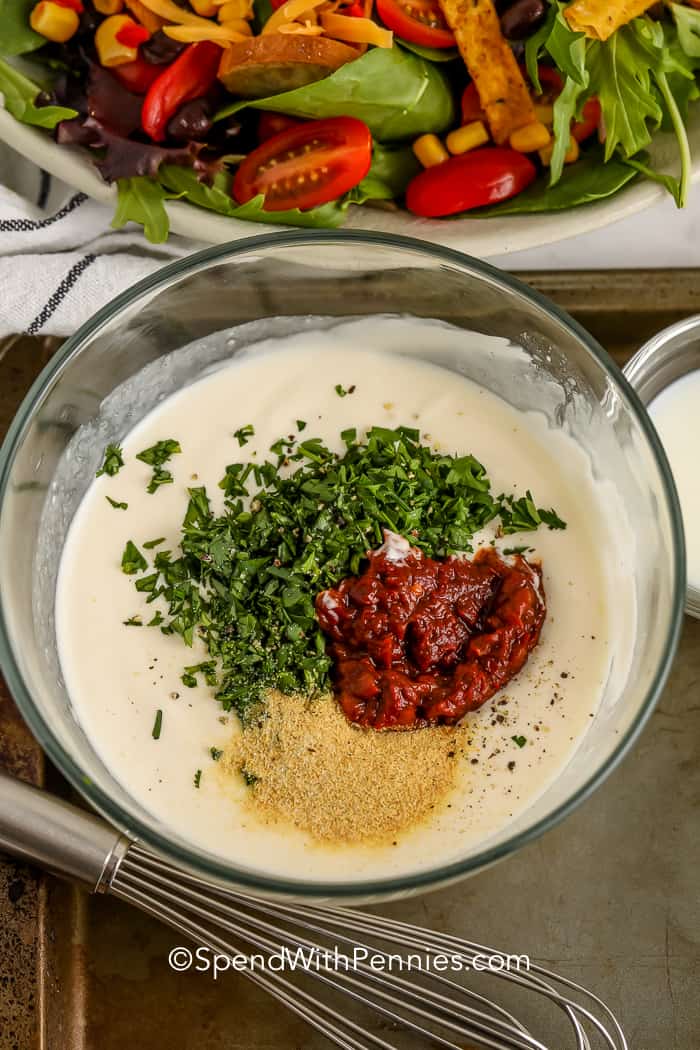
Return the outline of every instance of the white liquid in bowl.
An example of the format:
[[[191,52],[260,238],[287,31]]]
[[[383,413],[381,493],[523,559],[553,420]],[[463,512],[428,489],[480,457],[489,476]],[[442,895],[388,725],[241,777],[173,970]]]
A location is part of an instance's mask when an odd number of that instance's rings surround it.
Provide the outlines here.
[[[668,457],[680,500],[686,544],[688,581],[691,587],[700,590],[700,474],[699,470],[700,450],[700,370],[695,370],[673,382],[652,401],[648,409]]]
[[[543,414],[517,410],[480,385],[416,356],[426,346],[447,356],[475,338],[486,351],[484,338],[429,321],[371,318],[260,344],[237,360],[166,399],[123,439],[125,466],[115,478],[99,477],[90,487],[76,515],[65,546],[57,592],[57,627],[62,668],[77,718],[99,755],[128,791],[168,829],[196,845],[250,870],[313,881],[342,881],[402,875],[454,861],[500,833],[526,810],[561,772],[586,735],[614,665],[624,666],[629,651],[624,626],[635,622],[632,577],[625,564],[625,527],[610,486],[594,476],[588,454],[563,428],[552,429]],[[297,418],[307,421],[305,436],[317,436],[340,451],[343,428],[406,424],[418,427],[425,442],[454,454],[474,453],[488,469],[494,492],[523,493],[531,485],[539,506],[554,507],[568,523],[566,531],[539,531],[496,540],[500,548],[526,542],[543,565],[548,612],[540,643],[523,670],[495,700],[470,716],[474,748],[460,768],[454,792],[431,818],[385,844],[333,845],[315,840],[293,825],[265,823],[251,808],[243,779],[225,780],[209,755],[211,747],[224,748],[238,728],[234,717],[224,726],[211,687],[182,688],[182,667],[204,657],[156,629],[122,626],[136,612],[146,620],[152,611],[119,566],[125,541],[165,537],[163,546],[175,551],[190,484],[205,485],[217,510],[223,496],[217,485],[227,463],[265,458],[273,440],[294,432]],[[179,439],[183,451],[169,463],[175,483],[146,494],[151,468],[135,459],[136,452],[163,438]],[[256,432],[242,449],[233,438],[234,429],[252,422]],[[160,739],[153,739],[152,729],[157,709],[164,711]],[[126,511],[112,508],[106,496],[129,503]],[[199,789],[193,786],[193,773],[203,768]],[[339,398],[336,384],[354,392]]]

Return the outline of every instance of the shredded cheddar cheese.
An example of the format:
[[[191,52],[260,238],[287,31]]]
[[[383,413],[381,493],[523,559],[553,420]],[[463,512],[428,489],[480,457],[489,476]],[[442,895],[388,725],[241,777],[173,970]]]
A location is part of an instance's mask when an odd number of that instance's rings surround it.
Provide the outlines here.
[[[140,0],[144,7],[167,22],[186,25],[211,27],[213,23],[206,19],[182,8],[171,0]]]
[[[226,0],[225,3],[218,5],[218,10],[217,17],[220,22],[226,22],[232,19],[243,19],[248,20],[253,17],[253,7],[252,0]]]
[[[163,25],[163,19],[149,10],[141,0],[125,0],[125,5],[135,18],[139,22],[152,33],[157,32]]]
[[[262,36],[279,31],[280,27],[291,22],[295,22],[307,12],[320,6],[326,1],[324,0],[288,0],[283,5],[274,12],[265,24],[262,30]]]
[[[371,44],[382,48],[391,48],[393,44],[393,33],[377,24],[369,18],[346,16],[334,13],[322,13],[320,17],[321,24],[327,36],[343,41],[353,43]]]
[[[240,29],[233,29],[226,25],[221,25],[210,22],[205,27],[190,25],[169,25],[164,27],[163,31],[166,35],[175,40],[188,43],[204,41],[211,41],[225,46],[229,43],[244,41],[252,34],[247,26],[247,33],[243,33]]]
[[[281,34],[294,35],[319,36],[323,36],[323,30],[320,26],[309,23],[303,24],[299,22],[292,22],[279,27],[277,31]]]

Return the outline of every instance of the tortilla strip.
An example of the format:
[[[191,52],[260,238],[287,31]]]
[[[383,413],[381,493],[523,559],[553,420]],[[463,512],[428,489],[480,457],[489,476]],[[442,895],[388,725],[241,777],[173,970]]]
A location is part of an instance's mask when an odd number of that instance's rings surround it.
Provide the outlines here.
[[[509,45],[503,36],[493,0],[439,0],[446,21],[454,33],[460,52],[476,85],[482,107],[486,114],[493,139],[498,145],[506,142],[513,131],[536,120],[533,103],[526,83]]]
[[[604,42],[621,27],[653,6],[656,0],[575,0],[564,10],[564,15],[572,30],[584,33],[587,37]]]

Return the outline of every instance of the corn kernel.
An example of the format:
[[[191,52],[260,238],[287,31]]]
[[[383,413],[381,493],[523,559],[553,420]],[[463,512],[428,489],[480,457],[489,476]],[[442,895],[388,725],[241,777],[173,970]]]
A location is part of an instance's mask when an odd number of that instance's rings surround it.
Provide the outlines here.
[[[227,1],[218,7],[218,19],[221,23],[236,19],[248,19],[252,18],[253,12],[253,7],[252,0],[225,0]]]
[[[533,122],[514,131],[510,136],[509,143],[512,149],[524,153],[535,152],[547,146],[551,140],[551,136],[549,130],[541,122]]]
[[[545,125],[550,127],[553,123],[554,115],[554,109],[552,104],[535,103],[534,110],[536,120]]]
[[[213,17],[217,12],[217,5],[213,3],[213,0],[190,0],[190,5],[197,14],[203,17]]]
[[[479,121],[474,121],[459,128],[449,133],[446,138],[446,146],[451,154],[460,155],[489,142],[489,134],[483,122]]]
[[[428,168],[441,163],[449,158],[449,154],[440,139],[434,134],[424,134],[414,141],[412,148],[416,157],[424,168]]]
[[[110,15],[120,13],[123,9],[124,4],[122,0],[93,0],[93,4],[97,12],[106,15]]]
[[[124,26],[133,24],[133,20],[130,16],[122,15],[112,15],[99,25],[95,33],[95,44],[100,64],[105,67],[113,67],[125,64],[136,60],[138,53],[136,48],[126,46],[116,39],[116,35]]]
[[[575,163],[579,159],[580,153],[579,143],[573,136],[570,136],[569,145],[566,153],[564,159],[565,164]]]
[[[33,9],[30,15],[30,25],[33,30],[45,38],[54,42],[62,43],[67,41],[75,34],[79,27],[79,16],[73,9],[61,6],[49,0],[42,0]]]

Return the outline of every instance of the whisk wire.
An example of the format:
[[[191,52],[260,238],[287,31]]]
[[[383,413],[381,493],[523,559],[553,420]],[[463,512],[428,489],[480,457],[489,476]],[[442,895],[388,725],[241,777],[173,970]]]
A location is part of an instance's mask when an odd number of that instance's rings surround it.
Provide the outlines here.
[[[313,977],[333,989],[341,990],[354,1001],[429,1040],[431,1044],[450,1050],[462,1050],[459,1046],[426,1027],[386,1006],[381,1002],[395,1004],[394,998],[379,987],[374,988],[375,999],[368,999],[363,984],[349,973],[336,970],[326,964],[320,963],[312,972]],[[453,1021],[446,1010],[431,1012],[417,1005],[403,1002],[402,1007],[418,1017],[454,1031],[464,1037],[481,1039],[482,1045],[489,1050],[537,1050],[537,1044],[530,1041],[497,1042],[490,1038],[487,1026],[482,1024],[466,1025]],[[208,929],[182,918],[182,905],[176,894],[161,890],[158,900],[160,905],[159,912],[163,920],[202,942],[206,937],[208,943],[215,942],[218,950],[229,955],[233,952],[232,946],[218,937],[213,937]],[[279,951],[279,929],[277,942],[253,933],[239,922],[233,922],[217,916],[217,924],[256,948],[271,955]],[[142,900],[144,895],[138,887],[144,880],[136,878],[129,880],[132,895]],[[191,912],[208,920],[212,917],[206,910],[190,903],[188,907]],[[378,984],[377,975],[365,969],[365,977],[375,978],[374,985]],[[307,941],[308,948],[323,948]],[[176,907],[171,907],[167,900],[173,901]],[[328,973],[333,973],[333,980],[329,979]],[[491,1033],[497,1036],[509,1033]]]
[[[552,1046],[539,1041],[517,1017],[475,990],[445,976],[430,965],[439,956],[452,955],[470,973],[479,957],[507,959],[503,953],[453,935],[437,933],[407,923],[345,908],[297,904],[287,901],[265,901],[204,882],[133,844],[110,875],[107,891],[137,905],[195,942],[230,959],[235,954],[246,955],[250,964],[241,972],[343,1050],[398,1050],[378,1034],[265,964],[284,949],[310,953],[302,974],[395,1026],[442,1050],[463,1050],[451,1037],[468,1038],[485,1050],[552,1050]],[[629,1050],[622,1029],[607,1005],[585,987],[528,961],[525,972],[505,966],[487,970],[492,976],[544,997],[564,1012],[573,1032],[576,1050],[592,1050],[586,1027],[589,1023],[610,1050]],[[393,960],[404,958],[385,949],[387,943],[424,957],[426,969],[419,965],[421,981],[393,973]],[[377,958],[373,966],[357,956],[357,948]],[[338,954],[339,945],[351,946],[353,959]],[[251,948],[260,953],[261,965],[257,965]],[[366,942],[368,937],[380,941],[382,947]],[[224,938],[223,932],[236,941],[234,945]],[[605,1022],[596,1015],[595,1010],[602,1012]]]
[[[363,975],[365,982],[376,987],[376,994],[385,1001],[392,1001],[391,996],[382,990],[403,994],[402,1006],[419,1016],[429,1019],[436,1017],[460,1034],[472,1036],[473,1032],[454,1022],[469,1021],[480,1034],[501,1037],[512,1035],[513,1021],[508,1024],[498,1018],[494,1018],[454,999],[449,1000],[428,987],[421,986],[420,996],[415,990],[414,984],[397,975],[377,971],[358,961],[352,968]],[[161,893],[176,904],[184,897],[188,902],[189,909],[202,918],[211,919],[213,910],[220,925],[244,937],[240,924],[241,920],[258,930],[271,934],[276,940],[264,942],[270,952],[279,950],[280,942],[297,947],[302,946],[313,952],[323,953],[326,949],[324,945],[290,933],[264,919],[245,914],[220,900],[211,900],[186,886],[180,887],[180,894],[176,896],[170,893],[166,879],[154,871],[150,877],[154,883],[161,886]],[[342,983],[355,987],[363,986],[343,969],[324,966],[324,972],[333,972],[335,983]],[[335,938],[363,948],[390,963],[390,955],[377,947],[339,935]],[[541,1043],[526,1034],[521,1041],[513,1044],[520,1050],[546,1050]],[[471,991],[430,972],[430,979],[446,984],[456,994],[474,996]],[[294,924],[327,935],[328,931],[317,925],[304,922],[293,915]],[[433,1006],[433,1015],[425,1009],[429,1006]],[[229,920],[234,917],[237,921],[234,927]],[[139,884],[148,886],[142,878]],[[262,947],[262,942],[256,941],[257,946]]]
[[[605,1003],[588,990],[565,977],[530,962],[525,980],[519,971],[499,970],[498,976],[505,980],[528,987],[533,983],[555,1003],[566,1009],[572,1009],[586,1016],[597,1029],[612,1050],[628,1050],[626,1040],[617,1019]],[[426,951],[445,954],[446,948],[452,947],[469,962],[473,963],[476,957],[502,955],[486,946],[447,934],[436,934],[431,931],[405,923],[365,913],[355,913],[361,916],[361,924],[354,924],[349,917],[353,914],[345,909],[325,909],[321,912],[311,907],[304,910],[320,915],[325,924],[333,926],[341,924],[360,929],[366,934],[370,928],[374,934],[408,947],[419,947]],[[619,1042],[615,1041],[591,1012],[580,1004],[560,994],[546,979],[557,982],[588,998],[605,1013],[613,1025]]]
[[[423,986],[419,996],[414,984],[391,972],[378,971],[358,961],[353,969],[364,975],[365,982],[404,995],[403,1006],[408,1009],[415,1005],[419,1014],[426,1017],[425,1006],[431,1006],[446,1019],[448,1027],[453,1019],[471,1021],[482,1033],[502,1037],[512,1032],[514,1018],[508,1018],[506,1022],[447,997]],[[183,886],[180,894],[189,901],[189,907],[203,918],[211,918],[211,911],[215,911],[220,925],[228,925],[226,919],[233,916],[240,922],[242,912],[233,910],[230,904],[217,900],[210,901],[188,886]],[[300,946],[321,953],[325,950],[322,944],[292,934],[267,920],[245,914],[245,922],[259,930],[272,934],[275,940],[267,943],[270,949],[278,949],[280,942],[296,947]],[[336,940],[350,943],[363,948],[390,964],[391,958],[387,952],[361,941],[353,941],[339,933]],[[429,979],[448,986],[454,995],[467,995],[474,997],[475,993],[443,978],[442,974],[430,972]],[[324,967],[325,971],[334,973],[336,981],[354,985],[360,985],[342,969]],[[326,930],[315,924],[305,922],[293,914],[290,919],[295,925],[328,935]],[[546,1050],[541,1043],[526,1035],[524,1041],[516,1045],[526,1050]],[[162,885],[167,881],[160,874],[152,873],[152,881]],[[388,999],[387,995],[378,989],[378,994]],[[483,1003],[488,1004],[483,996],[478,996]],[[170,898],[177,904],[179,896]],[[455,1031],[465,1032],[455,1025]]]
[[[322,1001],[310,995],[279,974],[263,973],[251,967],[244,972],[246,977],[263,988],[344,1050],[368,1050],[368,1042],[361,1042],[343,1032],[335,1022],[357,1031],[378,1050],[397,1050],[394,1046],[375,1036]],[[131,903],[135,903],[144,911],[180,932],[196,943],[205,946],[215,953],[230,954],[232,950],[231,945],[204,927],[189,921],[179,913],[165,905],[154,901],[136,887],[129,888],[128,884],[116,890],[115,895]]]

